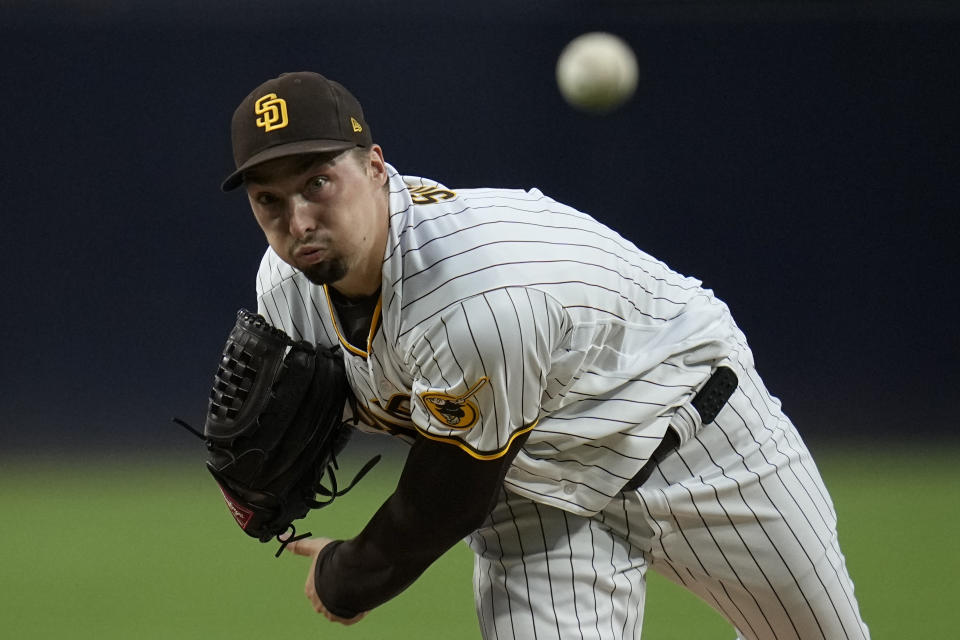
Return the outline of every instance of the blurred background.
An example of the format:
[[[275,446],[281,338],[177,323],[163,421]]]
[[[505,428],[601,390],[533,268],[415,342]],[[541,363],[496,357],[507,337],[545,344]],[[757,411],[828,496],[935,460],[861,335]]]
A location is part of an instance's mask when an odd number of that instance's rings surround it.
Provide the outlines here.
[[[265,243],[241,193],[221,194],[218,184],[232,168],[228,122],[236,106],[255,85],[284,71],[316,70],[345,84],[362,102],[375,139],[400,172],[434,178],[452,188],[480,186],[533,187],[594,215],[682,273],[698,277],[729,305],[754,348],[758,369],[816,452],[851,447],[870,457],[921,444],[949,452],[957,451],[960,339],[957,332],[960,187],[960,7],[957,2],[725,2],[616,0],[348,1],[287,0],[265,3],[234,1],[1,0],[0,22],[2,184],[0,382],[0,477],[11,499],[14,468],[30,475],[32,460],[89,459],[92,466],[144,456],[198,466],[198,442],[169,421],[174,414],[200,424],[215,364],[238,307],[254,307],[254,277]],[[640,64],[639,90],[625,106],[603,118],[578,112],[562,101],[554,77],[557,56],[569,39],[593,29],[614,32],[633,46]],[[199,469],[190,479],[209,492]],[[77,479],[89,468],[69,467]]]

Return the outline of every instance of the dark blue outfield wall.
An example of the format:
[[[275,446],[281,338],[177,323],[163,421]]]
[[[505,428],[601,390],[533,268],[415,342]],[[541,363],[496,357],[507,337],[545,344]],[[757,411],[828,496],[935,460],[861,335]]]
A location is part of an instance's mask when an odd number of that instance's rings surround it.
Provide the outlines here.
[[[957,250],[960,21],[948,11],[895,9],[859,14],[822,4],[820,15],[790,4],[780,12],[731,2],[728,13],[707,4],[668,9],[661,3],[599,3],[587,14],[578,2],[525,4],[521,14],[507,14],[508,4],[411,6],[404,13],[369,2],[277,4],[270,13],[229,11],[216,1],[190,13],[179,2],[142,9],[52,2],[7,3],[0,13],[0,56],[3,189],[0,451],[36,447],[70,448],[99,440],[160,445],[187,437],[168,422],[173,414],[199,421],[215,362],[237,308],[254,306],[253,278],[264,243],[241,194],[221,195],[217,185],[231,167],[227,124],[235,106],[254,85],[282,71],[312,68],[342,81],[356,92],[387,158],[403,172],[433,177],[451,186],[532,186],[596,216],[681,272],[698,276],[730,305],[754,348],[760,371],[805,433],[811,436],[945,438],[955,435],[958,356]],[[564,105],[553,78],[555,59],[568,39],[593,28],[614,31],[629,41],[641,59],[642,85],[629,105],[604,119],[580,114]]]

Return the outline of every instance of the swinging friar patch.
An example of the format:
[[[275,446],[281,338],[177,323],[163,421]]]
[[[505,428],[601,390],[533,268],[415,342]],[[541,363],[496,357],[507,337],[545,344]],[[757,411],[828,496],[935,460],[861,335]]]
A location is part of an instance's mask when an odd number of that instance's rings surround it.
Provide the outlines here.
[[[440,422],[451,429],[468,429],[476,423],[479,417],[479,410],[473,397],[489,379],[484,376],[463,395],[456,396],[439,392],[425,392],[419,395],[426,409]]]

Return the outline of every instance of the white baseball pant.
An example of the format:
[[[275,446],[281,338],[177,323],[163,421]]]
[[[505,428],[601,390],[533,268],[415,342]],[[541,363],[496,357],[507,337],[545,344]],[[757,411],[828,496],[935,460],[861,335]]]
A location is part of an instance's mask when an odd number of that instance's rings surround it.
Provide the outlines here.
[[[617,639],[641,637],[648,568],[654,570],[698,595],[732,624],[742,640],[869,639],[838,542],[834,507],[810,454],[795,428],[752,370],[738,372],[740,385],[713,423],[699,427],[694,436],[662,461],[641,488],[617,495],[604,510],[593,517],[582,517],[505,492],[483,526],[466,540],[475,553],[474,584],[479,622],[485,639]]]

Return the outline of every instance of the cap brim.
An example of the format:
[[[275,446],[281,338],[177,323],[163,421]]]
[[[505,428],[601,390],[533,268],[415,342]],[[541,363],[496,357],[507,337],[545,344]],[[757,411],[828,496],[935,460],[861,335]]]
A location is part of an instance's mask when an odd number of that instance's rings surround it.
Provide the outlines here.
[[[227,192],[239,187],[243,182],[243,173],[257,165],[283,157],[311,153],[319,153],[343,150],[357,146],[355,142],[339,140],[306,140],[280,145],[266,149],[251,157],[247,161],[228,176],[221,186],[222,191]]]

